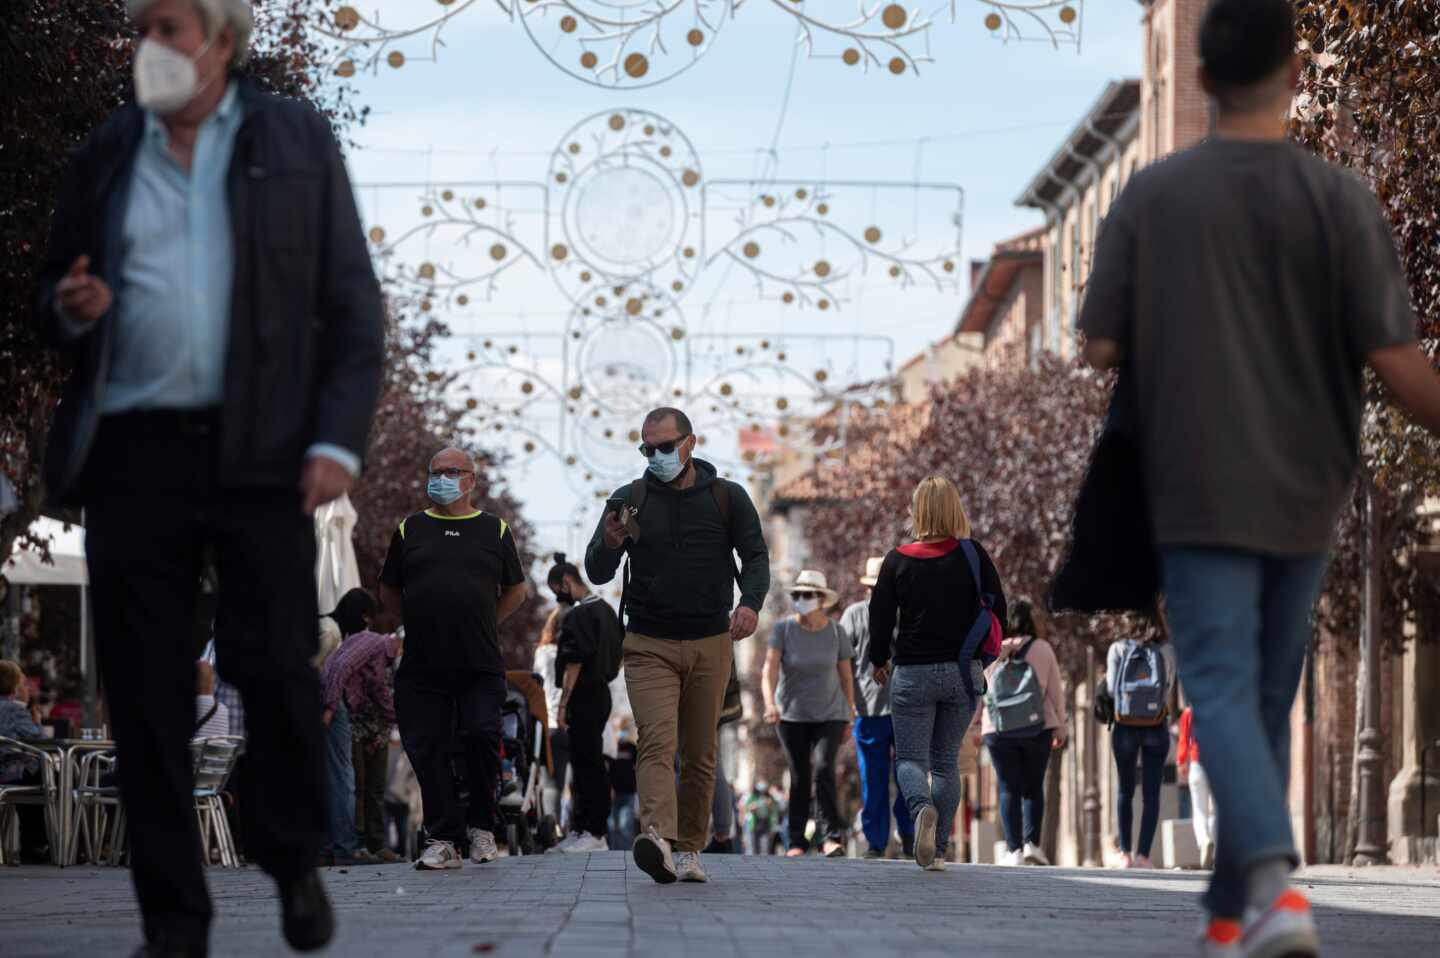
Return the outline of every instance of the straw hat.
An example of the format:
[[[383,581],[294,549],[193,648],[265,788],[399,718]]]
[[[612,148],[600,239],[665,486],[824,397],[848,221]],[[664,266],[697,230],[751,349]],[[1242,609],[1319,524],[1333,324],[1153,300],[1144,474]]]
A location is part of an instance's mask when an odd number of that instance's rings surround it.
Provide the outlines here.
[[[878,580],[878,576],[884,561],[884,556],[880,557],[871,557],[866,560],[864,573],[859,580],[861,584],[867,587],[873,588],[876,584]]]
[[[799,574],[790,588],[790,592],[804,591],[820,593],[824,598],[823,607],[828,608],[838,602],[839,594],[834,590],[829,588],[826,576],[821,572],[813,570],[803,570]]]

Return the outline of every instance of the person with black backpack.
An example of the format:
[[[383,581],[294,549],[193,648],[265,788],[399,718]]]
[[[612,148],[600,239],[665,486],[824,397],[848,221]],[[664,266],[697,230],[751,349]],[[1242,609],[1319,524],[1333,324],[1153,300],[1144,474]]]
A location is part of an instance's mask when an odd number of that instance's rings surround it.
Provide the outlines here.
[[[1149,856],[1159,819],[1162,779],[1171,744],[1168,726],[1169,706],[1177,672],[1174,652],[1161,626],[1156,629],[1144,637],[1117,640],[1108,649],[1106,683],[1113,705],[1112,749],[1117,766],[1118,780],[1117,809],[1120,864],[1123,868],[1153,868]],[[1133,805],[1138,760],[1143,804],[1138,840],[1133,844]]]
[[[620,672],[624,633],[614,609],[586,586],[578,568],[559,552],[546,580],[560,605],[569,607],[559,626],[553,680],[562,689],[555,725],[568,734],[572,789],[571,834],[550,850],[565,853],[608,851],[608,825],[612,796],[602,743],[612,706],[609,684]]]
[[[770,581],[769,556],[758,514],[743,485],[720,478],[716,467],[693,457],[699,441],[686,414],[675,408],[653,410],[642,424],[640,452],[647,461],[646,475],[619,489],[608,502],[586,551],[585,571],[593,584],[609,583],[627,557],[622,607],[625,619],[624,662],[627,688],[638,731],[637,777],[642,831],[631,848],[636,865],[659,883],[708,881],[699,854],[711,842],[710,823],[718,749],[717,724],[740,709],[733,664],[733,643],[753,635]],[[676,783],[676,752],[681,756],[678,789]]]
[[[986,670],[987,689],[982,714],[982,735],[997,773],[1001,822],[1008,850],[1006,859],[998,864],[1047,866],[1050,862],[1040,846],[1045,809],[1045,778],[1052,750],[1063,749],[1068,739],[1063,680],[1054,649],[1043,636],[1030,602],[1021,598],[1009,607],[1009,632],[1012,636],[1003,642],[1000,658]]]

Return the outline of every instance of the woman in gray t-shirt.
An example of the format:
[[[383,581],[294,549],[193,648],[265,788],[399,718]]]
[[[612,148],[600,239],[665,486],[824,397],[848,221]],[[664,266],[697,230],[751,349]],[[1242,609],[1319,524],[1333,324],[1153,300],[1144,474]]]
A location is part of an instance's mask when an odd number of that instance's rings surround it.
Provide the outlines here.
[[[826,614],[839,598],[820,572],[802,571],[789,592],[796,614],[776,622],[769,640],[762,681],[766,721],[777,725],[791,774],[788,857],[804,856],[809,848],[805,833],[810,816],[812,782],[817,808],[816,821],[821,853],[830,858],[844,855],[844,823],[838,808],[835,759],[855,714],[851,641]]]

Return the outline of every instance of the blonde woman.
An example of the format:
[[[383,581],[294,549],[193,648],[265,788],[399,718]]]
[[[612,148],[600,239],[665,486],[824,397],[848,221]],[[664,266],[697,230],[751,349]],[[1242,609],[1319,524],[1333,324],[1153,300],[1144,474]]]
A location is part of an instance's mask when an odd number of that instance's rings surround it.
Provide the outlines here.
[[[870,599],[870,657],[877,683],[889,681],[899,783],[915,826],[915,860],[926,870],[942,871],[960,795],[957,761],[963,738],[973,718],[985,682],[979,648],[962,663],[962,647],[986,604],[1000,623],[1006,618],[1005,598],[998,573],[984,549],[970,538],[971,530],[956,487],[946,478],[933,476],[921,481],[912,498],[912,543],[889,552],[883,563]]]

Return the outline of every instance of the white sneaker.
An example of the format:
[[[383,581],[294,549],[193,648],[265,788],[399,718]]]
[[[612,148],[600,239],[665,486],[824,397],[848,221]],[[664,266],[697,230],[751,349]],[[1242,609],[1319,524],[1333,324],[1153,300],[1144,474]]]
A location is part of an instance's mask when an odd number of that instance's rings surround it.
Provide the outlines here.
[[[415,864],[416,870],[438,870],[459,869],[463,867],[463,860],[453,844],[449,841],[429,840],[421,857]]]
[[[563,853],[587,853],[608,851],[609,847],[606,838],[594,836],[590,833],[586,832],[574,836],[559,849]]]
[[[467,830],[470,842],[470,856],[473,863],[482,864],[494,861],[499,856],[493,833],[473,827]]]
[[[546,854],[561,853],[568,851],[573,844],[580,839],[580,834],[572,831],[566,837],[562,839],[550,848],[546,850]]]
[[[1248,958],[1303,958],[1319,955],[1319,939],[1308,899],[1297,890],[1287,889],[1265,912],[1251,911],[1247,914],[1241,944],[1241,952]]]
[[[661,838],[652,825],[645,834],[637,837],[632,848],[632,855],[637,866],[658,883],[664,884],[674,883],[678,879],[669,842]]]
[[[708,881],[708,877],[700,861],[700,854],[696,852],[680,852],[675,854],[675,869],[681,882],[688,882],[703,883]]]
[[[944,872],[946,869],[946,860],[942,857],[938,856],[933,859],[929,865],[924,866],[924,871],[939,872]]]
[[[915,860],[920,867],[924,868],[929,866],[935,858],[936,846],[936,833],[938,818],[938,813],[934,806],[926,805],[920,809],[916,817],[915,846]]]
[[[1023,864],[1023,852],[1020,850],[1008,851],[1001,855],[996,864],[1005,867],[1016,867]]]
[[[1042,850],[1036,844],[1027,842],[1023,848],[1022,855],[1024,864],[1035,866],[1049,866],[1050,862]]]

